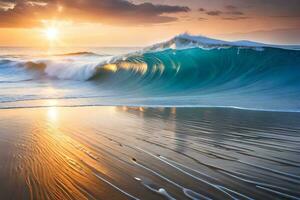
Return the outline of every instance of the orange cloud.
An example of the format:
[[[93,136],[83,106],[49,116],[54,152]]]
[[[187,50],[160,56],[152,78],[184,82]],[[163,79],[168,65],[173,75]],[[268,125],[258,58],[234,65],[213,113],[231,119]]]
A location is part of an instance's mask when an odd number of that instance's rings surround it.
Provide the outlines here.
[[[0,27],[32,27],[39,26],[41,20],[56,18],[63,20],[70,20],[81,22],[96,22],[125,25],[135,24],[164,23],[178,20],[177,18],[169,15],[172,14],[182,12],[188,12],[191,10],[187,7],[179,6],[161,5],[149,3],[134,4],[128,1],[120,0],[83,0],[85,1],[77,0],[4,0],[0,1]]]

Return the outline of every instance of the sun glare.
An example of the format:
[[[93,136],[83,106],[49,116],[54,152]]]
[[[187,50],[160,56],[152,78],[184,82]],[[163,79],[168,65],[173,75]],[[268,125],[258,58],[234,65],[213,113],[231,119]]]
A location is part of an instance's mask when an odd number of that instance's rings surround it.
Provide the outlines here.
[[[47,28],[45,31],[45,34],[47,38],[49,41],[53,41],[58,39],[59,33],[58,29],[53,27],[49,27],[51,28]]]

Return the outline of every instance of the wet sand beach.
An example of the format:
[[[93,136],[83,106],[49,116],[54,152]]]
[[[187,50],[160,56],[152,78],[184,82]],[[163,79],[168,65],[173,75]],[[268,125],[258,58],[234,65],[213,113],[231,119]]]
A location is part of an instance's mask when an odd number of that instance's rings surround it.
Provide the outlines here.
[[[216,108],[155,108],[133,107],[47,107],[49,108],[0,109],[0,199],[101,199],[105,200],[110,199],[300,199],[300,113],[269,112]]]

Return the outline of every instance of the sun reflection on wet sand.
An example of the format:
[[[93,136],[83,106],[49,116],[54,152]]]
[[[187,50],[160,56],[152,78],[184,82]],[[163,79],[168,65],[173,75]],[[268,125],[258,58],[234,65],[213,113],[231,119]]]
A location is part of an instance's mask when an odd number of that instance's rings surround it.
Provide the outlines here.
[[[59,115],[58,111],[59,113],[59,108],[55,107],[57,106],[57,100],[47,100],[47,103],[46,101],[47,106],[50,106],[48,107],[47,108],[47,118],[50,122],[55,123],[57,122],[59,116],[57,115]]]
[[[73,116],[66,115],[60,116],[61,108],[55,107],[56,101],[48,102],[51,107],[31,112],[32,116],[25,115],[31,118],[30,126],[23,144],[22,149],[19,153],[17,169],[18,178],[23,178],[27,186],[25,188],[27,192],[20,194],[15,194],[17,199],[94,199],[94,196],[102,196],[108,199],[111,197],[119,199],[124,199],[122,194],[115,193],[113,188],[107,187],[107,184],[96,176],[102,177],[102,173],[107,173],[108,167],[99,163],[97,154],[79,141],[72,138],[70,136],[74,130],[68,128],[62,123],[71,123],[70,120],[65,120]],[[25,110],[18,110],[18,114],[24,116]],[[63,122],[58,124],[60,117],[66,117]],[[72,125],[77,124],[76,120]]]
[[[57,107],[50,107],[46,109],[48,110],[47,113],[49,121],[55,122],[56,120],[57,122],[58,115],[58,111]]]

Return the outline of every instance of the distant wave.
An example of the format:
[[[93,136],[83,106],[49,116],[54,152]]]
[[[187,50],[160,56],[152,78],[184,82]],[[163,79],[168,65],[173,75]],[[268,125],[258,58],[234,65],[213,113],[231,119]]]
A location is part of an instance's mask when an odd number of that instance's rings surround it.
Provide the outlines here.
[[[169,41],[155,45],[140,51],[121,56],[99,56],[90,52],[82,52],[67,54],[52,58],[19,61],[4,59],[0,61],[0,74],[10,74],[19,77],[18,73],[25,75],[24,80],[32,79],[41,80],[45,78],[100,83],[104,84],[105,88],[114,91],[119,91],[120,94],[138,98],[159,97],[169,98],[166,104],[171,105],[182,105],[186,98],[191,100],[183,105],[193,105],[198,106],[202,104],[208,105],[207,98],[221,99],[212,105],[219,106],[243,107],[241,102],[248,98],[258,99],[265,103],[256,109],[266,106],[271,99],[283,99],[282,108],[286,104],[290,108],[300,111],[300,78],[300,51],[280,46],[269,45],[243,41],[239,42],[227,42],[200,37],[189,37],[184,34]],[[161,101],[146,103],[152,105],[161,104]],[[256,108],[254,101],[251,106]]]
[[[102,56],[104,55],[96,54],[97,53],[82,51],[84,52],[74,52],[70,53],[58,54],[55,56]]]

